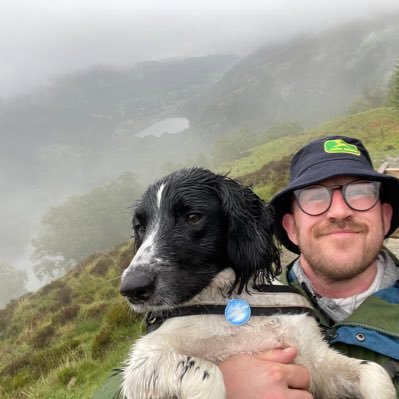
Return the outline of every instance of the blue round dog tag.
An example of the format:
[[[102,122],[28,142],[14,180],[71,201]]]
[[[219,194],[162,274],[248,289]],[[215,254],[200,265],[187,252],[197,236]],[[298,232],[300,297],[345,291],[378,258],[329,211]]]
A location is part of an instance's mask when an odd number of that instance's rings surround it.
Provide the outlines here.
[[[242,325],[248,322],[250,318],[251,314],[251,309],[249,303],[242,299],[232,299],[228,301],[225,310],[225,317],[228,322],[233,325],[238,326]]]

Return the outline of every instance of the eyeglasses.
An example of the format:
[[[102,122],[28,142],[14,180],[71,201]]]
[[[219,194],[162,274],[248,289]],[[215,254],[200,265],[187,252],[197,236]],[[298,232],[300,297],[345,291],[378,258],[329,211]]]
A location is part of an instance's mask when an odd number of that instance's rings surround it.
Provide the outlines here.
[[[294,194],[301,210],[305,213],[312,216],[318,216],[328,211],[332,204],[333,192],[335,190],[340,190],[346,204],[350,208],[357,211],[367,211],[375,206],[379,199],[380,189],[381,183],[374,181],[354,181],[346,184],[333,186],[315,185],[301,189],[295,190]]]

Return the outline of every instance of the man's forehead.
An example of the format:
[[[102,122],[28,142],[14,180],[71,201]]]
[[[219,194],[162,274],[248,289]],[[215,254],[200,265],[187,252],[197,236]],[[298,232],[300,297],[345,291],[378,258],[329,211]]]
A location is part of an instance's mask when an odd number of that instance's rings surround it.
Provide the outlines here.
[[[320,184],[328,186],[338,185],[342,185],[351,182],[361,180],[365,180],[356,176],[346,175],[339,175],[341,176],[337,176],[327,179],[326,179],[314,184]]]

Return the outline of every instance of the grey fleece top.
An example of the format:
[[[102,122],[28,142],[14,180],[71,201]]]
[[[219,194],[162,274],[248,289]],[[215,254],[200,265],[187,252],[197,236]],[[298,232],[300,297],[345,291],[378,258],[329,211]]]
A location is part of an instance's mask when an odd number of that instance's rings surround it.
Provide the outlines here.
[[[399,269],[395,264],[391,258],[385,251],[381,251],[377,258],[377,274],[371,286],[363,293],[358,294],[348,298],[335,298],[321,297],[314,289],[312,284],[306,276],[300,264],[299,257],[295,262],[293,266],[293,271],[301,284],[304,283],[312,294],[320,307],[334,322],[340,322],[344,320],[370,295],[379,290],[392,286],[399,278]]]

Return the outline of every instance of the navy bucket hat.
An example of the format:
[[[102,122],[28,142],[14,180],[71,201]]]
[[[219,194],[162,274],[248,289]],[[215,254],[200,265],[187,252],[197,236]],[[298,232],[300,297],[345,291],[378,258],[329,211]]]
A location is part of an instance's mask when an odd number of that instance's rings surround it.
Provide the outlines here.
[[[394,232],[399,225],[399,179],[375,171],[368,152],[360,140],[343,136],[329,136],[311,142],[296,153],[292,159],[290,171],[290,182],[285,188],[272,198],[270,202],[275,211],[276,217],[276,235],[285,247],[295,253],[299,254],[299,247],[291,241],[282,225],[282,219],[285,213],[290,213],[293,196],[293,191],[322,181],[326,179],[341,175],[348,175],[382,182],[382,188],[381,201],[392,204],[393,212],[391,226],[386,238]]]

